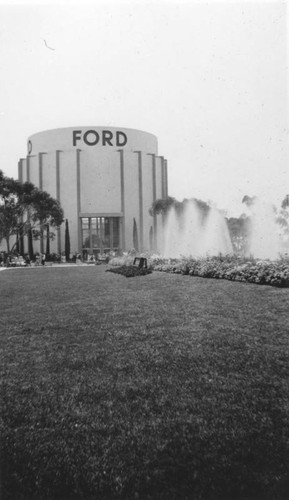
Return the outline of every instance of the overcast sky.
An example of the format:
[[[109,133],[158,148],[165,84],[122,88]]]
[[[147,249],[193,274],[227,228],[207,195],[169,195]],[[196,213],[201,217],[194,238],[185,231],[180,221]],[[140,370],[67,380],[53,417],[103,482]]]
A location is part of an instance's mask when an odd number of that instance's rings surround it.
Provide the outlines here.
[[[68,126],[111,126],[135,128],[153,133],[158,137],[159,153],[167,158],[169,171],[169,194],[180,200],[191,197],[215,201],[219,207],[228,209],[230,214],[240,215],[244,211],[241,202],[244,195],[258,195],[279,204],[289,190],[288,55],[288,2],[280,1],[219,2],[215,1],[141,1],[69,2],[4,2],[0,0],[0,132],[1,136],[0,167],[6,175],[17,177],[18,158],[26,156],[26,137],[42,130]]]

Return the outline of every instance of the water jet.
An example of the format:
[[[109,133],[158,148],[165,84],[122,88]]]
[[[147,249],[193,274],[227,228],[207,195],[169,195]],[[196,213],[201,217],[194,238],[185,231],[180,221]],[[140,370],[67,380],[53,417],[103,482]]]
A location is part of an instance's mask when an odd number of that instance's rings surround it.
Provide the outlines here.
[[[190,256],[197,258],[222,254],[227,255],[233,253],[232,245],[227,225],[224,217],[219,210],[210,207],[205,211],[200,208],[195,200],[189,200],[185,205],[181,212],[177,210],[175,206],[171,207],[167,215],[164,231],[164,237],[163,254],[165,258],[178,258],[182,256]]]

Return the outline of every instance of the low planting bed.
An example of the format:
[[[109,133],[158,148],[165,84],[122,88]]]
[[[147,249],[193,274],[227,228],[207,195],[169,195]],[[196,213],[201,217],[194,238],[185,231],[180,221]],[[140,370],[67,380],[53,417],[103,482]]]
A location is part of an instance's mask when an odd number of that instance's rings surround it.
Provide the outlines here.
[[[122,265],[124,266],[114,267],[107,269],[107,271],[122,275],[126,277],[144,276],[145,275],[153,273],[151,268],[141,268],[131,265]]]
[[[282,259],[274,261],[266,260],[266,261],[251,259],[242,259],[235,257],[221,257],[210,257],[198,259],[189,258],[175,259],[166,259],[157,262],[154,266],[154,270],[209,278],[223,279],[282,287],[289,287],[289,259]]]

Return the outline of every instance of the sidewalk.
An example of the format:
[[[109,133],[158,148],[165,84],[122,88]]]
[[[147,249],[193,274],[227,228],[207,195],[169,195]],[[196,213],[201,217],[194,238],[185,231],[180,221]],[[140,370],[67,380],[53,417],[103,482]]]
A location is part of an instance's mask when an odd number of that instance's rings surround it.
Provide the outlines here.
[[[82,266],[91,267],[95,267],[95,265],[101,265],[99,264],[90,264],[85,262],[77,263],[71,263],[73,262],[66,263],[62,263],[46,262],[44,266],[42,265],[37,265],[33,264],[29,266],[18,266],[0,267],[0,271],[16,269],[35,269],[50,268],[54,268],[75,267],[84,267]],[[103,264],[107,265],[105,263],[101,263],[103,266]]]
[[[0,271],[8,270],[23,269],[35,269],[50,268],[71,267],[75,267],[90,266],[86,263],[82,263],[78,264],[72,263],[58,263],[46,262],[44,266],[42,265],[34,265],[34,264],[27,266],[18,266],[0,267]]]

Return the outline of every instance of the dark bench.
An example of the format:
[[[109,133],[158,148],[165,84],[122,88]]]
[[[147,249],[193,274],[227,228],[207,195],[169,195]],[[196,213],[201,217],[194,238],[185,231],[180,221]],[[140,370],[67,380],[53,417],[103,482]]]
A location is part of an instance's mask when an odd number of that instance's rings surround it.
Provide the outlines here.
[[[147,268],[147,259],[142,257],[135,257],[134,259],[133,266],[140,268]]]

